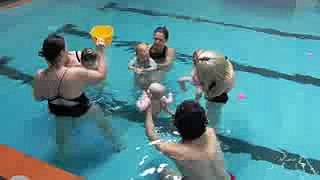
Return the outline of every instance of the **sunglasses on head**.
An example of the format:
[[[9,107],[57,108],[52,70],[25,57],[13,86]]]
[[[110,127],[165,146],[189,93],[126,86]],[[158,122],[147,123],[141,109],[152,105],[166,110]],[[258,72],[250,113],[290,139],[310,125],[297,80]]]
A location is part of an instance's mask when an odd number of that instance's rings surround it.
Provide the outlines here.
[[[199,58],[199,57],[203,52],[200,53],[198,55],[198,53],[194,55],[193,60],[194,63],[196,63],[200,61],[208,61],[214,59],[218,59],[214,57],[203,57]],[[224,59],[226,60],[229,58],[226,56],[224,56]]]

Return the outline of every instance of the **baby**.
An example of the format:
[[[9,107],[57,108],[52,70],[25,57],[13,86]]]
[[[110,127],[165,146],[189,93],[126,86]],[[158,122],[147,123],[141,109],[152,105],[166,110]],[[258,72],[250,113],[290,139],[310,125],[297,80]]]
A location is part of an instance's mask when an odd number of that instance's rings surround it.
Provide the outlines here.
[[[81,52],[80,61],[81,65],[79,66],[82,66],[88,69],[93,70],[97,70],[99,65],[99,60],[98,62],[99,55],[97,51],[91,48],[84,48]],[[88,89],[88,92],[95,91],[95,97],[93,98],[98,98],[98,99],[102,97],[104,90],[106,86],[107,81],[105,80],[104,80],[98,84],[93,88]]]
[[[94,49],[90,48],[86,48],[81,51],[81,59],[80,57],[81,62],[80,62],[82,66],[88,69],[97,70],[98,66],[98,55],[96,51]]]
[[[151,83],[146,92],[144,90],[142,95],[136,103],[136,105],[140,111],[145,111],[152,103],[152,113],[154,117],[158,117],[158,116],[163,110],[171,115],[171,117],[175,113],[169,109],[168,105],[173,102],[173,95],[172,93],[168,93],[168,97],[165,96],[165,92],[166,90],[164,86],[162,84],[158,83]]]
[[[183,91],[187,91],[186,84],[184,83],[188,82],[192,83],[196,88],[195,99],[197,101],[199,101],[202,96],[203,92],[203,89],[200,82],[198,78],[197,72],[194,66],[193,67],[193,68],[190,76],[185,76],[178,79],[178,84],[179,82],[180,87]],[[193,57],[193,65],[196,65],[195,64],[195,60],[196,62],[197,58],[202,51],[203,50],[198,50],[194,52]]]
[[[130,61],[128,66],[131,71],[132,69],[135,73],[140,74],[145,73],[143,72],[148,72],[157,70],[157,65],[155,61],[151,58],[150,58],[149,54],[148,45],[144,43],[141,43],[136,46],[136,57],[132,60]]]

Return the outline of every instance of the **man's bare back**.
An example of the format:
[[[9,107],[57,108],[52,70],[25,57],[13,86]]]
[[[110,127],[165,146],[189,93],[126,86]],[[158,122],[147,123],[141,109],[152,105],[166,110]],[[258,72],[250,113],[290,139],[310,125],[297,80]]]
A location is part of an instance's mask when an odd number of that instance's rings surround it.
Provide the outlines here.
[[[177,173],[167,168],[162,175],[161,180],[170,180],[177,179],[173,177],[179,175],[184,180],[228,180],[228,173],[225,171],[223,154],[216,136],[214,129],[206,127],[207,123],[207,118],[204,110],[196,101],[185,101],[179,105],[175,114],[174,124],[177,128],[182,138],[181,143],[162,142],[155,144],[156,148],[173,160],[181,173]],[[153,130],[154,126],[152,118],[152,107],[150,107],[146,114],[145,126],[147,135],[150,141],[154,141],[161,140]]]

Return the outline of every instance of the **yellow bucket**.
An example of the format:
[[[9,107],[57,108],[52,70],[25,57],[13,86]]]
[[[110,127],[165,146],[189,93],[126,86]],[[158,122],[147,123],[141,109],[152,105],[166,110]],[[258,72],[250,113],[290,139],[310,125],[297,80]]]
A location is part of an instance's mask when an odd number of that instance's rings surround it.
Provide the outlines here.
[[[90,34],[93,41],[96,42],[97,39],[103,39],[106,46],[110,46],[112,42],[112,38],[114,30],[112,26],[106,25],[98,25],[96,26],[95,26],[91,29]]]

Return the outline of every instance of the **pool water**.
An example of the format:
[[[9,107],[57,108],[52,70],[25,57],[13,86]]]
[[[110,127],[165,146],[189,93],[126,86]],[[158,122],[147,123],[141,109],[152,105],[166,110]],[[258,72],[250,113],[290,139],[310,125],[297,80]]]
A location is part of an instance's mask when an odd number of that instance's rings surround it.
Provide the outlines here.
[[[119,180],[140,179],[158,179],[157,172],[151,175],[139,176],[148,169],[167,162],[172,168],[174,164],[150,146],[144,133],[142,116],[134,112],[135,99],[138,93],[133,84],[133,73],[127,70],[128,61],[133,55],[132,48],[135,43],[140,41],[152,43],[152,30],[159,25],[166,25],[170,31],[169,46],[177,49],[177,58],[172,69],[167,74],[164,83],[169,90],[175,94],[175,104],[193,96],[192,88],[184,94],[180,91],[176,80],[190,71],[192,67],[190,56],[195,49],[201,48],[218,50],[226,54],[234,63],[236,71],[236,85],[230,94],[230,101],[223,111],[222,121],[218,128],[219,137],[223,143],[227,168],[236,175],[238,179],[253,180],[258,178],[262,180],[277,179],[300,179],[311,180],[319,178],[320,170],[318,134],[317,104],[320,100],[319,92],[320,80],[320,47],[316,45],[320,39],[320,29],[318,23],[320,12],[315,1],[287,1],[281,4],[266,2],[261,4],[248,0],[211,0],[185,1],[181,0],[125,1],[106,1],[90,0],[69,1],[55,0],[45,1],[35,0],[33,2],[16,8],[0,11],[0,35],[1,41],[0,50],[0,82],[1,86],[0,95],[2,102],[0,108],[2,123],[0,127],[0,143],[8,145],[60,168],[89,179],[115,179]],[[62,164],[54,160],[56,146],[54,142],[55,126],[47,111],[46,103],[34,102],[30,85],[19,80],[33,74],[40,68],[45,68],[45,63],[37,54],[45,37],[50,33],[59,32],[66,38],[68,48],[74,50],[94,46],[87,34],[93,26],[99,24],[108,24],[114,27],[116,36],[112,46],[107,50],[109,71],[105,91],[105,101],[119,100],[109,108],[115,111],[112,116],[112,123],[123,141],[127,143],[127,148],[119,153],[112,152],[110,142],[105,141],[95,126],[88,122],[72,132],[71,143],[74,148],[68,163]],[[162,135],[170,139],[175,139],[167,119],[163,118],[160,123]],[[124,108],[127,112],[116,111],[117,106]],[[244,94],[246,99],[238,99],[239,94]]]

